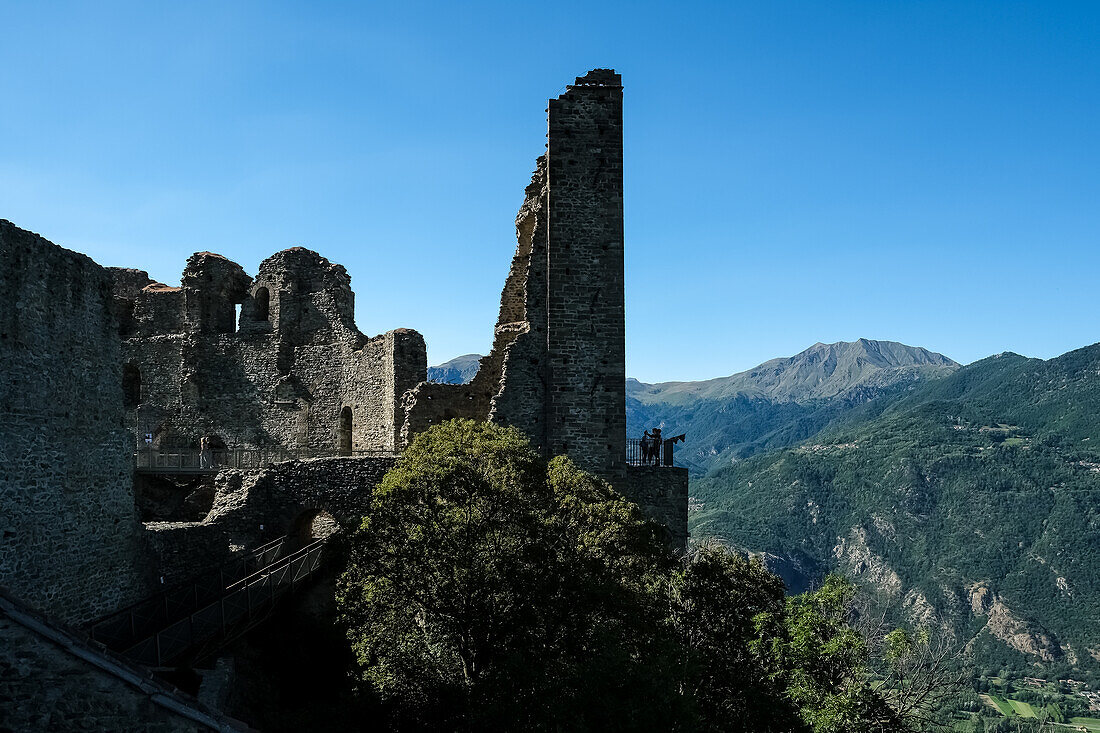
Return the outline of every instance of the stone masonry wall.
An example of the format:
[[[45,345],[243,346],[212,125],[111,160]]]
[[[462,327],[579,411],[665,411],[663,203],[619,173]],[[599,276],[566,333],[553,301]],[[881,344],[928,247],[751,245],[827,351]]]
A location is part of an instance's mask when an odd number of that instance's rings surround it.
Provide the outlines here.
[[[0,730],[25,732],[106,731],[121,733],[188,733],[202,731],[246,730],[246,726],[221,716],[155,679],[147,672],[105,653],[80,636],[54,624],[0,593]]]
[[[0,584],[31,604],[73,624],[85,621],[139,599],[147,590],[141,529],[132,495],[130,447],[125,432],[118,323],[112,309],[112,278],[87,256],[64,249],[0,219]]]
[[[547,338],[549,354],[548,404],[549,446],[553,452],[569,454],[578,465],[611,481],[621,476],[625,465],[625,325],[623,200],[622,77],[610,70],[597,69],[590,72],[548,104],[549,245]]]
[[[640,506],[647,517],[663,524],[669,530],[669,541],[672,546],[681,550],[686,549],[688,540],[688,494],[689,480],[688,469],[678,467],[628,466],[620,490]]]
[[[312,455],[331,455],[346,451],[395,451],[399,446],[402,394],[426,377],[426,352],[422,336],[413,330],[398,329],[373,338],[364,337],[354,326],[354,298],[345,269],[300,246],[281,252],[262,262],[254,282],[239,266],[218,255],[202,252],[190,258],[179,289],[151,282],[145,274],[119,268],[116,272],[116,311],[130,314],[123,335],[124,363],[140,379],[140,396],[127,414],[136,447],[143,447],[146,434],[157,449],[197,448],[200,436],[215,435],[229,447],[278,447],[300,449]],[[235,306],[240,306],[240,319],[234,320]],[[350,416],[350,441],[345,435]]]
[[[394,464],[392,458],[348,457],[283,462],[256,473],[227,470],[218,473],[213,508],[201,522],[152,522],[147,525],[159,575],[169,584],[192,577],[231,560],[235,553],[248,550],[287,534],[295,534],[303,522],[320,512],[328,513],[345,529],[352,529],[368,511],[373,488]]]

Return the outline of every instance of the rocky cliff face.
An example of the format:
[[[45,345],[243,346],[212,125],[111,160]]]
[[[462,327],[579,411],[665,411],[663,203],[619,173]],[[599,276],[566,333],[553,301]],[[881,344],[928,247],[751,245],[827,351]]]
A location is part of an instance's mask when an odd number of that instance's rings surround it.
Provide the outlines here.
[[[1067,653],[1050,634],[1037,624],[1023,620],[1011,611],[999,596],[990,589],[988,583],[984,581],[973,585],[968,588],[971,613],[976,617],[987,619],[984,628],[994,637],[1017,651],[1045,662],[1053,662],[1072,654],[1071,664],[1076,664],[1076,659],[1071,650]]]

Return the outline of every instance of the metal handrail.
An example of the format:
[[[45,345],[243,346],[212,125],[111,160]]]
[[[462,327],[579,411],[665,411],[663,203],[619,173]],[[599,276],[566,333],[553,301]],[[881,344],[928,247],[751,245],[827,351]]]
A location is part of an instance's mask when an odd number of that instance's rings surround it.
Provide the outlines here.
[[[676,436],[661,441],[659,445],[655,445],[647,439],[636,438],[626,439],[626,463],[630,466],[674,467],[674,444],[683,440],[685,436]]]
[[[120,637],[96,640],[133,660],[150,667],[164,667],[176,664],[186,657],[194,661],[202,658],[258,623],[271,611],[278,600],[314,574],[319,567],[325,540],[316,540],[308,545],[277,559],[258,570],[225,585],[219,593],[175,618],[166,618],[127,639]],[[131,609],[130,622],[139,620]]]
[[[153,595],[91,622],[86,627],[91,638],[115,650],[130,644],[149,633],[153,629],[179,620],[213,598],[220,597],[228,586],[242,577],[270,565],[286,555],[291,540],[284,535],[224,564],[214,570],[170,585]]]
[[[195,449],[177,450],[141,449],[134,452],[134,468],[140,472],[165,473],[213,473],[225,469],[257,470],[273,464],[294,460],[337,457],[363,457],[394,458],[398,455],[395,451],[373,450],[357,450],[349,452],[332,451],[328,452],[302,448],[278,448],[239,448],[203,451]]]

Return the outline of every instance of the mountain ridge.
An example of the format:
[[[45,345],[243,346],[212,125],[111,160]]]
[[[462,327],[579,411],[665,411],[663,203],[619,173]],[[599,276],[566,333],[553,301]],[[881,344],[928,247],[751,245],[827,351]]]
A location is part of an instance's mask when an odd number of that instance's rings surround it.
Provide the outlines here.
[[[427,367],[427,381],[452,384],[464,384],[473,379],[479,369],[482,355],[474,353],[458,356],[439,365]]]
[[[656,401],[659,396],[669,403],[684,394],[695,397],[716,398],[740,394],[764,397],[777,401],[804,401],[810,399],[835,397],[880,370],[919,367],[959,368],[959,364],[946,356],[921,347],[914,347],[896,342],[860,338],[851,342],[817,343],[793,356],[774,358],[749,369],[726,376],[697,381],[676,381],[648,384],[628,377],[628,391],[642,401]]]
[[[860,339],[852,342],[817,343],[793,356],[774,359],[730,376],[696,382],[669,382],[649,385],[629,378],[626,383],[628,435],[640,435],[644,429],[659,426],[688,437],[677,450],[677,464],[686,466],[697,476],[757,453],[794,444],[842,418],[854,408],[887,395],[899,395],[927,381],[946,376],[959,368],[958,363],[936,352],[891,341]]]
[[[913,622],[939,618],[984,666],[1022,671],[1037,664],[1061,674],[1100,666],[1100,543],[1100,343],[1044,361],[1007,353],[982,359],[903,394],[865,403],[807,440],[722,467],[692,483],[691,531],[695,537],[712,536],[744,550],[763,554],[795,589],[830,571],[841,571],[870,585]]]

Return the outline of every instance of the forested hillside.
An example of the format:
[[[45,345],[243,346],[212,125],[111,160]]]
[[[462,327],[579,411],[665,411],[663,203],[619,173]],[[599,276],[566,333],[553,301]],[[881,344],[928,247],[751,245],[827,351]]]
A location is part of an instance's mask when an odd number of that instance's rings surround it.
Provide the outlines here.
[[[1045,361],[1005,354],[976,362],[942,378],[921,384],[905,396],[871,401],[837,417],[829,428],[803,443],[733,463],[692,482],[692,536],[716,536],[739,548],[768,553],[770,562],[795,586],[808,583],[825,571],[836,567],[875,586],[898,610],[911,618],[945,621],[985,665],[1100,668],[1100,412],[1100,344]]]

